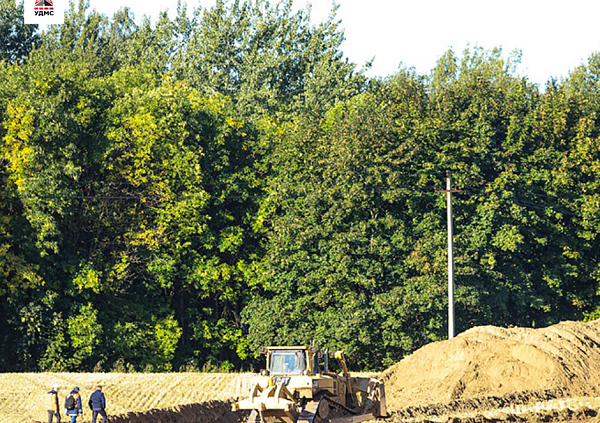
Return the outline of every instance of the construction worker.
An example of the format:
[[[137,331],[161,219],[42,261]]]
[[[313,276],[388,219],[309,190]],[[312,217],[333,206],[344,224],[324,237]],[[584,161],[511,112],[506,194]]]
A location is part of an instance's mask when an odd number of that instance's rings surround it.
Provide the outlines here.
[[[58,384],[52,386],[52,390],[48,392],[49,398],[47,407],[48,415],[48,423],[52,423],[54,415],[56,417],[56,421],[59,423],[61,422],[58,397],[58,392],[60,388]]]
[[[102,386],[98,385],[95,392],[91,395],[88,403],[93,412],[92,423],[96,423],[97,415],[100,414],[103,418],[102,423],[107,423],[107,415],[105,410],[106,406],[106,402],[104,394],[102,392]]]

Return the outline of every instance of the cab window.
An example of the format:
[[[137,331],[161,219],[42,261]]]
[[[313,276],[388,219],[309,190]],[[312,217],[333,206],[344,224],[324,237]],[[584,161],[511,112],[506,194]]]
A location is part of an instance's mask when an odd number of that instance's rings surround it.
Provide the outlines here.
[[[271,365],[270,372],[273,374],[300,374],[306,369],[303,351],[299,350],[287,350],[283,351],[279,350],[280,351],[273,351],[271,358]]]

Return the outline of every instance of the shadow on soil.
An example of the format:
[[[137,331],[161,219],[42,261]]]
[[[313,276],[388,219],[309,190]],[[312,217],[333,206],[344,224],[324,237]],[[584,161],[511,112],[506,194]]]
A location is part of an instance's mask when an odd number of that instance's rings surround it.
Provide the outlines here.
[[[167,409],[155,410],[151,410],[141,413],[132,412],[127,414],[109,417],[109,423],[236,423],[246,421],[247,415],[239,411],[233,412],[231,406],[232,402],[220,401],[211,401],[203,403],[183,405]]]

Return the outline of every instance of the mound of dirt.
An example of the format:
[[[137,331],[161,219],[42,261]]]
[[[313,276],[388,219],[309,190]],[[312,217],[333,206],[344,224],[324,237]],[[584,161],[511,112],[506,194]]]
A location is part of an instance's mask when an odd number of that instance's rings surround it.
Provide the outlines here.
[[[484,326],[470,329],[450,340],[428,344],[385,371],[382,375],[386,388],[387,405],[390,410],[413,409],[432,404],[442,408],[480,408],[491,401],[495,406],[501,406],[503,402],[516,403],[569,396],[596,396],[600,390],[600,320],[589,322],[564,322],[545,328],[537,329]]]

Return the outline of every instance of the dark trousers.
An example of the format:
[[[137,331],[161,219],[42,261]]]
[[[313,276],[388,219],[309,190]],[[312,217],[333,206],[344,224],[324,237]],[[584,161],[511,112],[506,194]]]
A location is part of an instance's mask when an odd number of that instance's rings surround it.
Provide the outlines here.
[[[102,422],[100,423],[106,423],[107,421],[107,415],[105,411],[106,410],[93,410],[93,412],[92,423],[96,423],[97,415],[100,414],[103,418]]]
[[[48,410],[48,423],[52,423],[53,417],[56,416],[57,420],[55,420],[59,423],[61,422],[61,419],[60,414],[50,410]]]

